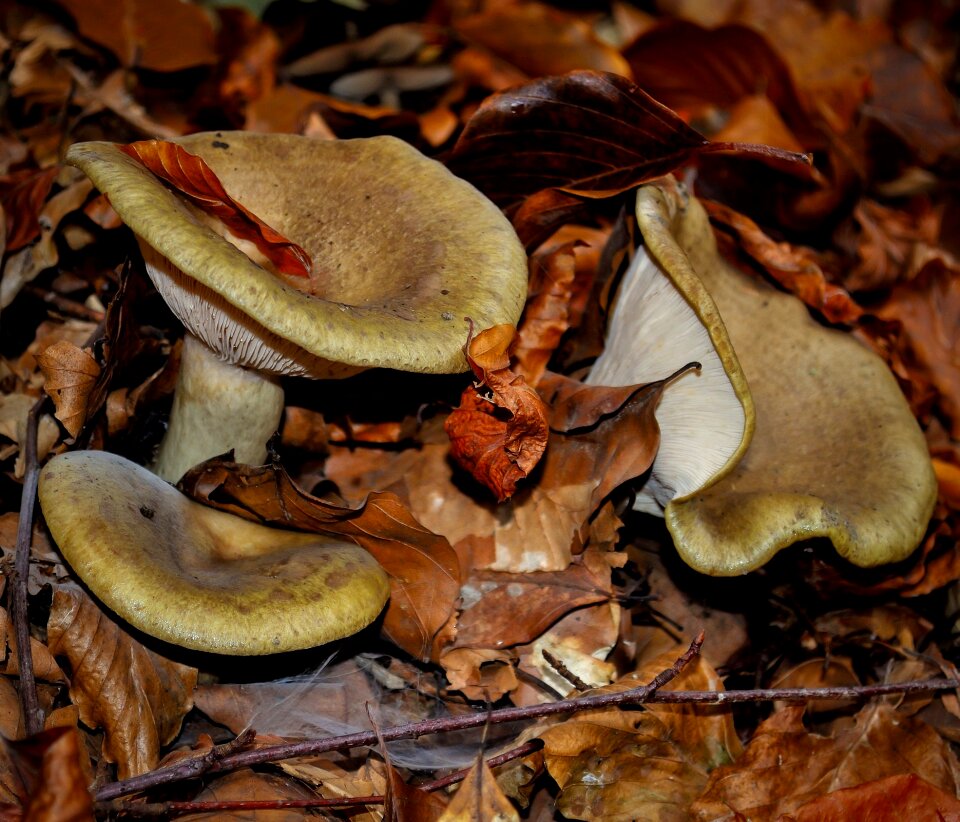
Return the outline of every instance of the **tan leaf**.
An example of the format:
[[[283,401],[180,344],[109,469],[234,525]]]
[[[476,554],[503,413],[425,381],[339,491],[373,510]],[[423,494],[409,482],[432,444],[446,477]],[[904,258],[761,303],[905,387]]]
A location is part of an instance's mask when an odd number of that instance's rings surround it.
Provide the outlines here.
[[[446,810],[439,819],[439,822],[514,822],[519,822],[519,816],[515,808],[500,789],[492,772],[485,762],[480,757],[461,784]]]
[[[714,770],[704,793],[690,809],[694,818],[708,820],[728,817],[736,811],[758,822],[777,819],[781,814],[791,814],[807,803],[830,792],[891,776],[913,774],[954,797],[959,785],[960,767],[947,742],[922,721],[898,713],[889,705],[875,702],[866,706],[853,718],[837,724],[829,737],[808,732],[802,722],[803,706],[793,706],[777,712],[762,724],[737,762]]]
[[[91,728],[102,727],[105,733],[104,754],[109,761],[116,762],[120,779],[148,771],[157,766],[160,747],[170,742],[178,733],[183,717],[192,706],[192,695],[197,679],[196,669],[165,659],[141,645],[104,614],[87,595],[79,591],[57,590],[54,596],[47,628],[51,653],[67,658],[72,674],[70,697],[79,708],[82,721]]]
[[[56,407],[56,415],[73,438],[79,434],[87,418],[88,412],[88,400],[100,374],[101,368],[91,354],[67,341],[63,340],[48,347],[37,356],[37,361],[45,378],[44,390],[53,400]]]
[[[462,692],[468,699],[494,702],[517,687],[518,683],[511,654],[507,652],[491,649],[479,649],[461,648],[447,651],[440,659],[449,680],[451,689]]]
[[[274,774],[260,773],[249,770],[240,770],[215,780],[196,796],[194,800],[202,802],[306,800],[318,798],[314,794],[292,779],[282,777]],[[290,808],[268,811],[251,811],[245,810],[227,811],[221,810],[216,812],[216,817],[222,820],[242,820],[263,819],[272,822],[301,822],[309,812],[301,808]],[[177,817],[192,822],[209,822],[211,816],[208,811]]]

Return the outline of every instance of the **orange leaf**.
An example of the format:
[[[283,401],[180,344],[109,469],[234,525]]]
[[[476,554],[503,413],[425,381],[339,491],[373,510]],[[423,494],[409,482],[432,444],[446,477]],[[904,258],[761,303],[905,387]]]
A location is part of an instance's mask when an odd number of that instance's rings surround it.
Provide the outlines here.
[[[191,154],[176,143],[160,140],[147,140],[119,146],[121,151],[140,162],[154,174],[170,184],[207,213],[217,217],[238,237],[253,242],[259,250],[275,264],[280,272],[292,276],[309,277],[312,267],[312,260],[303,248],[287,239],[230,196],[214,173],[201,157]]]
[[[475,374],[492,392],[492,401],[485,399],[471,386],[463,392],[460,406],[451,413],[444,426],[451,441],[450,455],[503,502],[514,494],[518,482],[529,474],[538,463],[545,450],[548,436],[547,409],[535,390],[509,368],[508,348],[517,330],[512,325],[504,324],[487,329],[474,337],[470,337],[465,350],[468,361]]]

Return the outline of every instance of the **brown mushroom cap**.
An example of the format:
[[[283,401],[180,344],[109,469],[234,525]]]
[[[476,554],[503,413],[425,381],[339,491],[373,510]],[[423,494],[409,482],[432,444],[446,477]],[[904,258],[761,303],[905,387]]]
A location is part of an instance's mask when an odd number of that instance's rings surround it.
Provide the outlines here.
[[[388,577],[371,555],[357,545],[311,534],[273,529],[197,504],[145,469],[118,456],[97,450],[59,454],[44,467],[39,480],[39,498],[52,536],[77,575],[102,602],[135,627],[162,640],[197,650],[236,655],[268,654],[312,647],[356,633],[376,618],[389,596]]]
[[[279,279],[210,228],[194,208],[111,142],[73,144],[65,159],[86,172],[137,236],[192,281],[176,286],[202,295],[197,304],[207,304],[207,294],[220,310],[186,316],[175,304],[171,306],[188,328],[227,361],[275,373],[336,375],[338,363],[356,369],[380,367],[429,373],[466,371],[464,316],[479,328],[518,321],[526,295],[526,256],[510,224],[497,208],[474,188],[402,141],[389,137],[329,142],[293,135],[225,132],[192,135],[176,141],[207,162],[231,196],[313,257],[315,273],[304,292],[294,278]],[[230,325],[245,326],[248,336],[238,341]],[[263,353],[261,342],[279,353]]]

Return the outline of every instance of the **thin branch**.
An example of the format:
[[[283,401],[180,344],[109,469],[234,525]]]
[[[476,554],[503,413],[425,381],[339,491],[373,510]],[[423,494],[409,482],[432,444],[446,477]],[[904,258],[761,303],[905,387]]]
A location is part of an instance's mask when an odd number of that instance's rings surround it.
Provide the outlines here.
[[[24,291],[56,309],[61,314],[90,322],[100,323],[104,320],[105,312],[98,310],[92,309],[83,304],[36,286],[27,286]]]
[[[112,815],[123,814],[130,817],[151,818],[161,817],[165,818],[184,813],[210,812],[224,810],[271,810],[344,807],[384,804],[384,795],[371,795],[362,797],[324,798],[301,800],[237,800],[216,802],[193,801],[138,804],[122,800],[96,802],[96,810],[102,815]],[[542,740],[535,739],[487,760],[487,764],[491,769],[512,760],[526,756],[543,748]],[[420,791],[432,792],[462,781],[472,768],[465,768],[442,778],[417,786]]]
[[[582,679],[569,669],[565,663],[559,658],[546,649],[540,651],[547,662],[557,673],[571,684],[579,692],[590,690],[591,686],[583,681]]]
[[[710,691],[677,691],[656,693],[648,702],[660,704],[720,704],[769,701],[803,702],[821,699],[865,699],[894,694],[905,694],[928,693],[936,691],[960,689],[960,679],[939,678],[928,680],[860,686],[843,686],[812,688],[750,689],[718,692]]]
[[[492,725],[618,705],[636,705],[648,701],[655,691],[674,679],[699,652],[703,639],[702,632],[673,665],[660,673],[648,684],[617,693],[607,693],[518,708],[508,708],[407,724],[382,730],[383,741],[387,742],[483,726],[488,723]],[[209,769],[211,773],[296,757],[309,756],[329,751],[375,745],[378,733],[366,731],[323,739],[267,747],[226,757]],[[181,765],[186,763],[179,764],[103,786],[96,794],[96,800],[107,800],[183,779]]]
[[[20,680],[20,701],[26,735],[31,736],[42,731],[44,722],[42,710],[39,704],[32,654],[28,609],[28,578],[39,471],[37,443],[39,417],[48,397],[42,397],[35,402],[28,414],[23,452],[25,467],[25,473],[20,506],[13,576],[10,595],[10,608],[17,646],[17,657]]]

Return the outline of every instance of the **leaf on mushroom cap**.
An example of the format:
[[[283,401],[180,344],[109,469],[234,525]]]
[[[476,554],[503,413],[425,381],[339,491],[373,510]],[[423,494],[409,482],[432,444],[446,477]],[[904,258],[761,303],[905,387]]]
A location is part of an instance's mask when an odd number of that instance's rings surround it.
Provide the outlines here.
[[[336,362],[353,368],[384,367],[431,373],[458,372],[468,368],[463,353],[463,318],[468,315],[479,328],[518,321],[526,295],[527,258],[509,222],[484,195],[402,141],[389,137],[325,142],[295,135],[226,132],[191,135],[176,142],[208,164],[229,194],[287,239],[306,249],[315,266],[307,287],[277,278],[204,223],[203,215],[113,143],[81,143],[70,147],[65,160],[81,168],[108,197],[123,220],[155,254],[144,248],[148,262],[173,278],[171,308],[191,331],[229,361],[270,371],[324,376],[337,372]],[[187,314],[209,301],[219,308],[200,321]],[[226,347],[217,343],[228,334],[234,335]],[[281,352],[263,354],[264,346]]]
[[[685,371],[664,388],[656,413],[662,437],[647,481],[638,489],[634,508],[660,516],[669,502],[710,485],[731,470],[747,448],[754,431],[754,405],[747,383],[714,301],[680,249],[664,249],[662,269],[642,244],[620,282],[609,324],[605,349],[592,368],[586,382],[592,385],[622,386],[664,379],[691,361],[699,362],[700,369]]]
[[[669,277],[676,278],[679,264],[696,272],[717,305],[750,388],[756,410],[756,426],[752,441],[739,463],[707,487],[667,503],[665,520],[683,559],[695,569],[715,575],[734,575],[760,567],[778,551],[804,538],[828,537],[840,555],[858,566],[872,566],[902,560],[914,550],[923,535],[936,498],[936,484],[924,438],[895,381],[883,362],[847,334],[818,325],[797,299],[735,269],[720,257],[706,214],[699,203],[666,184],[644,187],[638,192],[637,217],[647,251]]]
[[[355,633],[377,618],[390,593],[387,576],[370,554],[355,544],[331,540],[315,535],[269,528],[192,502],[167,483],[136,464],[108,452],[80,451],[58,455],[42,469],[38,492],[46,521],[59,548],[78,576],[102,602],[135,627],[162,640],[201,651],[239,655],[267,654],[317,646]]]

